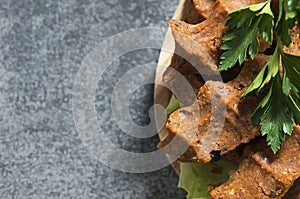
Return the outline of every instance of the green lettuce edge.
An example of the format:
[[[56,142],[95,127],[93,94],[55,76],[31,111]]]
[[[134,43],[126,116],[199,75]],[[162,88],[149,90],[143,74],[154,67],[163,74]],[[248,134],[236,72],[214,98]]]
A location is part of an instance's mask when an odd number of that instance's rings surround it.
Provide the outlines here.
[[[225,160],[221,160],[217,162],[201,163],[192,163],[190,162],[186,163],[180,162],[180,173],[178,187],[184,189],[187,193],[186,199],[210,199],[210,194],[208,189],[208,185],[212,185],[217,186],[227,181],[231,174],[236,168],[236,166],[229,162]]]

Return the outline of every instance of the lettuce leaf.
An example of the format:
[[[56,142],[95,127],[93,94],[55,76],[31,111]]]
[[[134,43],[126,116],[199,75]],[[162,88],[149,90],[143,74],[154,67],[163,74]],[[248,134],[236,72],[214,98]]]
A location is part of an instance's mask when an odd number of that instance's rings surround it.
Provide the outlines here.
[[[179,102],[177,98],[173,95],[172,95],[168,105],[166,108],[166,112],[168,115],[172,113],[181,107]]]
[[[235,166],[229,162],[224,160],[221,160],[215,163],[213,162],[205,163],[184,163],[180,162],[180,170],[181,168],[178,187],[183,189],[187,191],[188,195],[187,194],[187,199],[209,199],[210,195],[208,189],[208,185],[219,185],[225,182],[229,177],[231,173],[235,170]]]

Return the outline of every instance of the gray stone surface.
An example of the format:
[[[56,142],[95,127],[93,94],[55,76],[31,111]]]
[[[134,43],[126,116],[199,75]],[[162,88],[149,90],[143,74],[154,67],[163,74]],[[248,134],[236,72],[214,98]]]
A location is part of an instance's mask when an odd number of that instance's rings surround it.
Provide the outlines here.
[[[91,156],[82,144],[76,131],[72,115],[72,90],[76,74],[83,60],[87,55],[99,42],[112,35],[132,28],[152,26],[161,27],[166,27],[165,21],[171,17],[178,2],[170,0],[146,0],[142,1],[134,0],[35,0],[0,0],[0,7],[0,183],[0,197],[5,199],[14,198],[116,198],[154,198],[158,199],[173,198],[184,198],[184,191],[177,189],[178,178],[171,167],[164,168],[158,171],[144,174],[134,174],[124,173],[108,168]],[[141,50],[122,57],[112,63],[104,78],[99,81],[96,107],[99,117],[111,118],[111,111],[106,108],[110,100],[111,88],[119,75],[130,69],[134,65],[157,61],[158,50]],[[146,139],[136,139],[123,134],[113,122],[103,122],[112,141],[124,149],[139,152],[147,152],[156,150],[155,146],[158,141],[157,137]],[[147,111],[152,103],[152,84],[137,90],[134,94],[130,105],[133,120],[138,124],[143,125],[148,123]]]

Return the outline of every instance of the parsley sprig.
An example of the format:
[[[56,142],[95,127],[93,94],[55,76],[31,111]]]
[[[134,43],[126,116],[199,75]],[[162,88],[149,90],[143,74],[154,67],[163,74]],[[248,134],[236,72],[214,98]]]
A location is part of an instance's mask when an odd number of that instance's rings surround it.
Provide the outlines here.
[[[261,34],[264,39],[271,45],[273,41],[273,36],[274,16],[271,10],[270,5],[270,1],[266,2],[252,5],[236,11],[229,14],[226,24],[229,28],[229,29],[223,37],[224,42],[220,49],[226,51],[220,56],[221,62],[220,61],[219,71],[227,70],[235,65],[237,62],[241,65],[245,60],[248,54],[253,59],[258,51],[259,43],[258,34]]]
[[[221,56],[221,60],[219,70],[223,71],[235,66],[237,62],[241,65],[249,55],[252,60],[258,52],[259,44],[259,34],[268,44],[273,44],[273,32],[276,32],[278,36],[276,48],[272,56],[249,87],[241,97],[245,97],[250,94],[258,94],[267,93],[254,112],[252,116],[252,123],[255,125],[261,125],[261,129],[262,135],[267,137],[267,141],[274,153],[280,149],[280,145],[284,142],[286,135],[291,135],[293,130],[293,123],[300,124],[300,56],[291,55],[284,52],[282,46],[289,46],[291,42],[290,30],[297,24],[300,25],[300,0],[279,0],[279,14],[275,25],[274,22],[274,16],[271,7],[271,0],[262,3],[249,6],[233,12],[229,14],[226,24],[230,29],[224,33],[223,44],[221,48],[224,52]]]

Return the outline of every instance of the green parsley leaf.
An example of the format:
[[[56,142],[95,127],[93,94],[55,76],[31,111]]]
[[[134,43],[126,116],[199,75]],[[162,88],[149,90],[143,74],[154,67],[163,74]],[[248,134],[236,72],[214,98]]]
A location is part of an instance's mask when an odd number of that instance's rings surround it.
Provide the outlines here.
[[[276,153],[285,139],[285,134],[292,135],[292,126],[294,122],[298,124],[300,123],[300,102],[299,98],[300,84],[300,57],[284,53],[281,47],[281,43],[279,40],[274,54],[260,72],[256,78],[244,93],[240,97],[244,97],[255,91],[257,95],[262,93],[264,89],[269,89],[268,93],[260,103],[256,109],[252,116],[252,123],[255,125],[261,125],[261,134],[267,136],[267,141],[274,153]],[[279,75],[280,61],[282,64],[283,76]]]
[[[256,78],[248,88],[242,95],[241,97],[244,97],[254,91],[257,90],[257,94],[261,94],[260,93],[265,86],[270,82],[271,78],[273,78],[277,75],[279,71],[280,57],[281,50],[280,43],[279,43],[276,48],[273,55],[260,72]]]
[[[259,43],[259,34],[271,45],[273,41],[273,35],[274,17],[270,7],[270,0],[259,4],[255,4],[233,12],[229,14],[225,25],[229,27],[229,30],[225,32],[223,39],[223,44],[220,49],[226,51],[220,56],[221,61],[220,63],[219,70],[222,71],[227,70],[235,65],[237,62],[241,65],[245,60],[248,54],[253,60],[258,51]]]
[[[289,107],[286,97],[282,90],[282,82],[278,73],[271,83],[271,87],[267,95],[258,106],[254,113],[252,117],[252,122],[257,125],[259,123],[261,126],[261,132],[263,136],[267,136],[268,145],[270,145],[273,152],[276,153],[280,149],[280,145],[284,142],[286,134],[291,135],[293,129],[292,124],[293,126],[293,118],[289,114],[287,110]]]
[[[287,46],[289,46],[291,42],[290,31],[294,26],[296,21],[300,22],[300,9],[299,0],[280,0],[279,3],[279,13],[278,20],[276,24],[277,33],[281,38],[282,42]]]
[[[284,53],[281,47],[281,43],[279,40],[273,56],[271,58],[260,72],[257,77],[241,97],[245,97],[255,90],[258,95],[262,93],[263,89],[269,89],[268,93],[260,103],[256,109],[252,116],[252,123],[255,125],[261,124],[261,131],[263,136],[267,135],[267,141],[274,153],[275,153],[280,149],[280,145],[284,142],[286,134],[291,135],[292,133],[292,126],[294,122],[298,124],[300,123],[300,105],[299,101],[300,81],[300,57]],[[283,73],[282,78],[279,72],[280,62],[281,60]]]
[[[259,33],[270,45],[272,42],[273,29],[278,34],[277,46],[271,58],[266,64],[252,83],[241,97],[245,97],[250,94],[260,95],[263,93],[267,93],[254,112],[251,119],[254,125],[261,125],[261,134],[265,136],[267,141],[274,153],[279,150],[287,135],[291,135],[293,130],[293,123],[300,125],[300,56],[291,55],[284,52],[282,48],[283,45],[289,46],[291,42],[290,30],[297,24],[300,28],[300,0],[279,0],[279,15],[275,27],[273,21],[273,14],[270,8],[270,1],[241,9],[230,14],[227,24],[230,29],[224,35],[222,48],[225,52],[221,56],[220,70],[226,70],[236,64],[236,62],[243,63],[248,54],[252,59],[256,55],[259,44],[257,42]]]
[[[300,72],[300,57],[283,53],[282,57],[283,73],[283,90],[286,96],[288,96],[288,103],[289,111],[296,124],[300,124]]]

